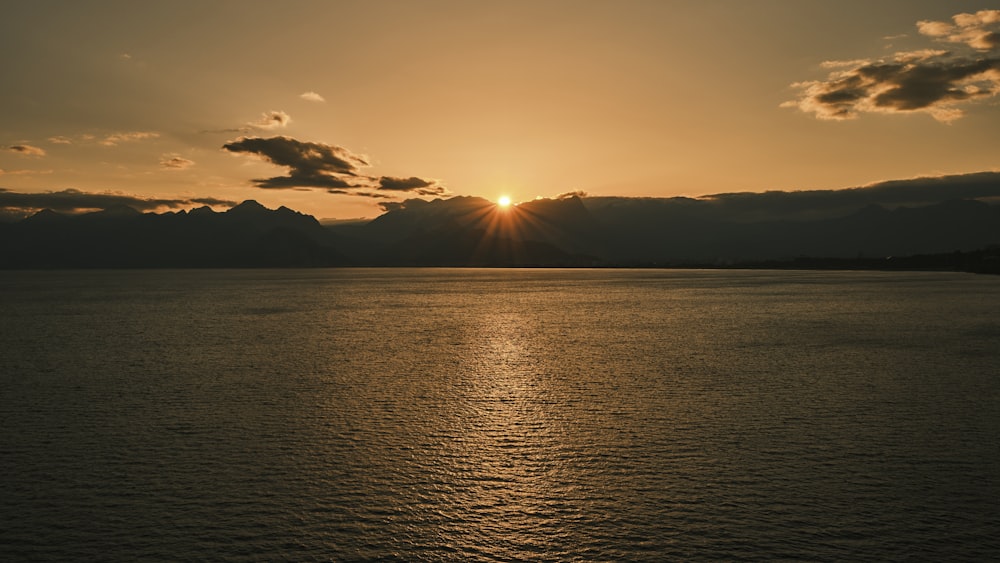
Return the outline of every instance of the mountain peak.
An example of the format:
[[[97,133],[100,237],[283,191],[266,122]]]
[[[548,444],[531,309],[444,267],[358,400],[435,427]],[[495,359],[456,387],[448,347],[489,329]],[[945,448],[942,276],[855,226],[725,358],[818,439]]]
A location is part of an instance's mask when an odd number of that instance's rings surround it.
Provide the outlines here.
[[[43,223],[55,221],[63,221],[69,219],[66,215],[49,209],[42,209],[42,210],[24,219],[23,222],[30,223]]]
[[[85,214],[86,216],[103,218],[116,217],[130,217],[142,215],[142,212],[130,206],[122,204],[124,205],[118,205],[110,206],[104,209],[90,213]]]
[[[250,200],[246,200],[239,204],[229,209],[226,213],[244,214],[245,213],[258,213],[264,211],[268,211],[270,210],[255,200]]]
[[[215,215],[214,209],[206,205],[196,208],[192,209],[188,211],[188,215],[193,216],[211,216]]]

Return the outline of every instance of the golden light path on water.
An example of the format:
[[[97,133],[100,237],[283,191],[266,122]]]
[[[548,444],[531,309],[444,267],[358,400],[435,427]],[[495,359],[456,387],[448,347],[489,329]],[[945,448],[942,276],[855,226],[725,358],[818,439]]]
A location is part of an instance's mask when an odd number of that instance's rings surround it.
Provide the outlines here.
[[[520,310],[516,295],[495,295],[468,329],[470,340],[478,343],[465,368],[468,374],[462,417],[452,452],[453,471],[467,486],[454,503],[464,514],[457,519],[461,523],[450,532],[464,537],[462,543],[478,544],[502,557],[523,557],[547,552],[553,544],[544,541],[546,536],[564,536],[569,532],[552,517],[556,513],[569,520],[569,500],[560,479],[565,469],[567,445],[564,424],[553,410],[554,397],[547,385],[548,377],[534,357],[531,335],[538,329],[531,311]],[[466,525],[470,520],[478,523],[473,529]]]
[[[438,500],[454,510],[441,533],[466,550],[473,546],[489,558],[520,560],[543,557],[555,561],[573,551],[598,553],[614,530],[628,538],[629,549],[642,551],[642,544],[650,539],[634,533],[631,520],[656,517],[645,511],[636,491],[623,490],[619,484],[626,478],[648,480],[652,475],[622,451],[635,446],[641,429],[627,427],[641,417],[634,404],[608,408],[617,398],[598,394],[616,389],[605,387],[607,374],[588,374],[552,364],[552,346],[570,346],[581,351],[579,328],[569,316],[558,314],[565,301],[528,299],[518,291],[483,296],[475,314],[464,318],[466,337],[471,354],[461,360],[464,388],[454,398],[456,428],[440,459],[450,479],[459,484],[455,496]],[[615,513],[622,501],[634,503],[635,515]]]

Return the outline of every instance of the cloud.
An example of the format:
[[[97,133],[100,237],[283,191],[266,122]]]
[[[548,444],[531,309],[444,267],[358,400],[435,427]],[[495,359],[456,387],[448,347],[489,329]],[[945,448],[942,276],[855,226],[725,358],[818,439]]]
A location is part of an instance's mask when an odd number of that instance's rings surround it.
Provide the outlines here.
[[[917,27],[920,34],[933,37],[941,37],[948,36],[954,28],[954,26],[945,22],[931,21],[917,21]]]
[[[213,198],[144,198],[137,196],[114,192],[96,193],[70,189],[55,192],[29,193],[13,192],[0,187],[0,210],[9,213],[28,213],[43,209],[70,213],[98,209],[106,209],[121,206],[128,206],[141,211],[150,211],[163,208],[176,209],[198,205],[221,206],[233,206],[237,202]]]
[[[286,127],[291,120],[290,116],[283,111],[270,111],[262,114],[262,115],[257,121],[247,124],[251,127],[258,129],[263,129],[267,130]]]
[[[891,208],[902,207],[917,207],[956,199],[975,199],[988,200],[1000,198],[1000,172],[982,172],[976,173],[887,181],[859,187],[831,190],[773,191],[759,193],[726,193],[704,196],[693,201],[707,203],[716,211],[736,220],[743,221],[769,219],[821,218],[846,214],[868,206],[875,205]]]
[[[288,137],[278,136],[269,138],[246,137],[224,144],[223,148],[231,152],[255,154],[276,165],[289,168],[289,174],[285,176],[252,180],[260,188],[335,188],[368,187],[367,183],[359,182],[363,177],[359,170],[370,165],[364,157],[356,155],[341,147],[319,143],[304,142]]]
[[[38,170],[24,169],[10,170],[0,169],[0,175],[27,175],[48,174],[52,174],[54,170]]]
[[[942,122],[951,122],[965,115],[960,105],[997,96],[1000,92],[1000,53],[994,53],[1000,45],[1000,37],[990,26],[1000,25],[1000,10],[990,10],[953,16],[956,23],[922,21],[917,23],[918,31],[923,35],[954,43],[961,43],[970,48],[961,52],[927,49],[896,53],[890,57],[847,61],[827,61],[820,65],[831,71],[824,80],[798,82],[792,85],[801,91],[797,99],[783,103],[781,107],[793,107],[824,120],[843,120],[856,118],[863,113],[926,113]]]
[[[16,145],[11,145],[2,147],[3,150],[24,156],[42,157],[46,155],[46,151],[44,149],[34,146],[26,144],[18,144]]]
[[[345,148],[327,144],[301,141],[285,136],[267,138],[245,137],[223,144],[223,149],[235,153],[254,154],[273,164],[288,168],[287,175],[252,180],[257,187],[268,189],[324,189],[333,194],[347,194],[375,198],[394,197],[380,192],[407,192],[422,195],[441,195],[447,192],[434,181],[417,178],[374,177],[362,173],[362,169],[370,166],[367,157],[355,154]]]
[[[99,139],[92,134],[78,134],[73,136],[59,135],[48,137],[47,141],[52,144],[59,145],[69,145],[81,143],[86,144],[97,142],[98,144],[110,147],[115,146],[121,143],[139,141],[149,139],[154,139],[160,137],[160,133],[151,131],[131,131],[129,132],[116,132],[108,134],[101,139]],[[25,145],[17,145],[22,147],[33,148],[41,151],[42,149]]]
[[[157,132],[145,131],[136,131],[134,132],[122,132],[109,134],[102,140],[98,143],[105,146],[116,146],[120,143],[125,142],[133,142],[142,140],[158,138],[161,135]]]
[[[388,194],[370,191],[363,191],[344,189],[328,189],[326,193],[367,197],[378,199],[393,199],[394,196]]]
[[[415,193],[419,195],[443,195],[447,193],[445,189],[432,180],[428,180],[416,177],[402,178],[383,176],[378,179],[379,185],[379,190],[407,192]]]
[[[263,112],[257,120],[249,122],[240,127],[233,127],[217,129],[206,129],[199,131],[204,134],[214,134],[221,133],[230,134],[234,133],[247,134],[262,130],[271,130],[286,127],[292,120],[289,114],[283,111],[273,111]]]
[[[982,10],[973,14],[961,13],[952,17],[954,23],[935,21],[919,21],[917,25],[918,31],[923,35],[952,43],[961,43],[979,51],[988,51],[1000,49],[1000,10]]]
[[[189,168],[195,164],[194,161],[184,158],[176,154],[167,154],[162,157],[159,164],[164,168],[177,170]]]
[[[381,209],[386,212],[393,211],[398,211],[408,209],[416,209],[426,207],[429,203],[428,201],[421,199],[414,198],[393,202],[381,202],[378,204]],[[455,200],[459,198],[451,198]]]
[[[300,94],[300,98],[307,101],[320,103],[325,102],[325,99],[319,94],[313,91],[309,91],[304,93]]]

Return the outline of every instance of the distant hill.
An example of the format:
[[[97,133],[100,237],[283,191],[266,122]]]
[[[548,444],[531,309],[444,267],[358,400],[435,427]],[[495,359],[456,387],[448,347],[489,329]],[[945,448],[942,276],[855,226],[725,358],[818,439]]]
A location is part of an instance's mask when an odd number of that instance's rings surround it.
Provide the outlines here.
[[[352,260],[361,263],[428,265],[483,263],[472,250],[531,243],[543,246],[553,264],[624,266],[674,265],[733,265],[764,260],[790,260],[803,256],[837,258],[882,257],[969,251],[1000,243],[1000,207],[976,200],[951,200],[924,206],[889,209],[872,203],[843,215],[813,219],[785,219],[772,216],[758,221],[701,201],[684,198],[569,198],[531,201],[506,211],[479,197],[430,201],[412,200],[398,206],[364,226],[332,230],[354,238]]]
[[[0,267],[9,268],[139,268],[343,266],[351,262],[333,248],[334,235],[320,225],[314,218],[283,207],[270,211],[254,201],[247,201],[220,214],[207,207],[163,214],[141,213],[126,206],[78,215],[65,215],[49,211],[42,211],[17,223],[0,225]]]
[[[816,219],[771,219],[756,221],[727,216],[712,209],[692,209],[689,202],[645,202],[642,206],[626,200],[617,205],[607,203],[591,209],[595,217],[604,226],[606,237],[602,258],[619,262],[693,262],[727,264],[766,259],[790,259],[801,256],[844,257],[869,256],[895,256],[977,249],[1000,242],[1000,207],[976,200],[952,200],[925,206],[890,209],[873,204],[840,216]]]
[[[594,248],[595,236],[599,227],[577,198],[575,202],[547,200],[504,210],[485,199],[472,197],[458,197],[436,201],[410,200],[403,203],[359,229],[330,227],[333,231],[355,240],[350,255],[356,262],[377,265],[441,266],[586,266],[600,264],[600,258],[588,252]]]
[[[1000,238],[1000,173],[983,173],[953,177],[894,182],[844,190],[720,194],[703,198],[564,197],[531,201],[505,209],[477,196],[386,203],[386,213],[373,220],[320,224],[315,218],[283,207],[273,210],[249,200],[221,213],[206,207],[180,212],[144,213],[122,206],[73,216],[46,210],[14,223],[0,223],[0,268],[155,267],[484,266],[723,266],[788,264],[794,267],[854,264],[859,267],[878,267],[893,256],[893,267],[921,267],[917,262],[900,257],[923,255],[925,267],[975,269],[972,263],[986,261],[985,269],[996,268],[995,251]]]

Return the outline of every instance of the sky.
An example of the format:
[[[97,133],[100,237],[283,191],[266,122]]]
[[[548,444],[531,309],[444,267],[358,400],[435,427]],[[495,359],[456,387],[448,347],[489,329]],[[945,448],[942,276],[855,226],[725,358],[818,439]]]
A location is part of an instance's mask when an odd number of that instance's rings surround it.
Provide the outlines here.
[[[375,217],[386,202],[460,195],[527,200],[573,192],[602,196],[702,196],[716,193],[849,188],[889,180],[1000,170],[1000,5],[973,1],[869,0],[441,1],[75,1],[37,1],[6,4],[0,24],[0,195],[49,194],[146,200],[148,210],[180,209],[254,199],[271,208],[282,205],[323,218]]]

